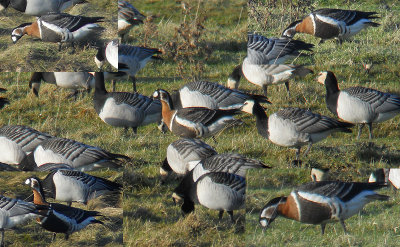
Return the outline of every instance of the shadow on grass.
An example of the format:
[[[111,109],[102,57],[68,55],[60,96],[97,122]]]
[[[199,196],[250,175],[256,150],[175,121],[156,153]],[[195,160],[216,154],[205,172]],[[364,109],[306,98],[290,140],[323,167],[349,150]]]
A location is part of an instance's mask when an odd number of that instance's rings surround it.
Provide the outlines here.
[[[163,219],[151,213],[148,209],[144,208],[139,208],[135,210],[137,211],[126,211],[125,209],[123,214],[125,218],[126,217],[140,220],[143,222],[149,221],[158,223],[162,221]]]
[[[208,42],[208,44],[211,48],[212,50],[216,50],[234,52],[245,51],[247,47],[247,42],[240,42],[229,40],[228,41],[216,42]]]
[[[400,150],[396,150],[392,151],[387,148],[386,145],[376,146],[374,142],[370,142],[366,143],[360,143],[355,147],[357,147],[356,154],[360,159],[361,160],[367,162],[382,161],[386,162],[390,164],[397,165],[400,163]]]
[[[11,38],[11,34],[13,29],[11,28],[0,28],[0,36],[10,36]],[[10,41],[11,43],[11,39],[10,37]]]

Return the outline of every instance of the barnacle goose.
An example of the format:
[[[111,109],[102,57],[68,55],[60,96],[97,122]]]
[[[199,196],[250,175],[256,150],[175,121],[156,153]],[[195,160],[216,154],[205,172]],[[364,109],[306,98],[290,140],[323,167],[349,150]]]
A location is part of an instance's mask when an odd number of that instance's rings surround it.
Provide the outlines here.
[[[342,90],[339,89],[337,80],[333,72],[329,71],[319,73],[318,82],[326,86],[326,96],[325,98],[328,109],[336,116],[345,121],[355,124],[359,124],[359,129],[357,139],[360,139],[361,131],[366,123],[369,128],[369,139],[373,139],[372,126],[373,123],[382,122],[391,119],[400,113],[400,96],[394,94],[382,92],[374,89],[361,87],[352,87]]]
[[[16,165],[20,164],[23,159],[30,153],[42,142],[48,139],[53,137],[48,134],[40,132],[32,128],[26,126],[18,125],[7,125],[0,128],[0,150],[2,150],[0,154],[0,161],[7,164]]]
[[[130,30],[132,27],[141,24],[146,17],[136,9],[136,8],[126,1],[122,0],[118,0],[118,34],[121,38],[121,40],[124,40],[125,36]]]
[[[19,165],[22,170],[32,171],[38,167],[47,163],[64,163],[72,167],[73,169],[81,171],[88,171],[100,168],[119,168],[120,166],[121,159],[130,160],[127,156],[124,155],[111,153],[98,147],[90,146],[70,139],[54,137],[44,141],[37,146],[36,149],[24,158]]]
[[[248,111],[252,111],[256,118],[256,125],[259,134],[274,143],[280,146],[293,147],[297,149],[296,156],[296,160],[299,160],[300,150],[302,146],[307,145],[309,146],[304,154],[304,157],[310,151],[312,144],[320,141],[326,138],[330,134],[334,132],[344,132],[349,133],[353,132],[349,129],[354,124],[342,122],[319,114],[314,113],[309,110],[298,108],[283,108],[277,112],[268,117],[261,105],[260,105],[252,100],[248,100],[245,106],[249,108]]]
[[[324,234],[326,223],[339,220],[346,234],[347,233],[344,221],[359,212],[366,204],[375,200],[385,201],[389,200],[389,196],[378,194],[373,191],[386,186],[381,184],[373,183],[345,182],[337,181],[324,181],[320,182],[313,182],[305,184],[293,190],[289,196],[276,197],[268,202],[261,212],[259,221],[262,227],[267,228],[279,215],[291,219],[308,224],[317,224],[321,225],[322,234]]]
[[[42,187],[40,181],[36,178],[32,177],[27,179],[24,183],[30,186],[33,192],[34,196],[34,203],[38,205],[45,205],[49,206],[49,208],[44,216],[37,219],[38,223],[45,229],[54,233],[53,236],[53,240],[55,239],[56,233],[64,233],[66,241],[69,237],[69,235],[84,228],[90,224],[103,224],[103,222],[96,219],[95,216],[101,216],[100,212],[94,211],[88,211],[78,208],[76,208],[56,203],[48,203],[45,198]]]
[[[36,205],[32,203],[28,202],[22,200],[9,198],[2,195],[0,195],[0,226],[1,236],[0,245],[1,247],[5,246],[4,243],[4,230],[12,228],[16,226],[24,223],[29,220],[39,216],[39,215],[43,215],[43,210],[49,210],[48,206],[42,205]]]
[[[184,200],[181,209],[185,215],[194,211],[194,204],[197,203],[202,205],[210,209],[219,210],[219,219],[222,218],[224,211],[227,211],[231,218],[231,221],[234,222],[233,214],[233,210],[237,210],[243,208],[245,204],[245,197],[246,183],[245,178],[234,174],[223,172],[211,172],[200,176],[196,182],[187,183],[182,183],[174,190],[173,197],[174,202]]]
[[[170,144],[167,148],[166,157],[160,169],[160,174],[164,177],[168,176],[170,172],[174,172],[180,175],[184,175],[191,170],[202,160],[218,153],[213,148],[201,140],[197,139],[182,138],[175,141]]]
[[[93,99],[94,107],[100,118],[106,123],[112,126],[119,127],[124,127],[126,130],[131,127],[135,135],[137,132],[137,127],[156,122],[161,122],[161,104],[159,100],[152,99],[138,93],[118,92],[107,92],[104,83],[104,74],[96,72],[95,77],[96,82],[95,87],[95,91]]]
[[[153,97],[160,99],[162,106],[162,115],[163,121],[171,132],[181,137],[192,138],[210,137],[219,132],[230,125],[235,125],[241,123],[241,121],[234,118],[233,116],[239,113],[240,109],[224,110],[215,110],[202,107],[193,107],[178,109],[172,109],[172,102],[169,93],[164,90],[160,89],[153,92]]]
[[[361,31],[363,29],[369,26],[373,27],[377,27],[381,24],[370,21],[373,19],[380,18],[376,16],[377,12],[366,12],[354,10],[332,9],[326,8],[315,10],[306,17],[304,19],[293,22],[283,31],[282,36],[285,37],[292,38],[297,32],[302,33],[306,33],[321,38],[321,44],[324,40],[336,38],[339,42],[341,44],[343,40],[347,39]]]
[[[380,183],[389,184],[390,183],[396,190],[400,189],[400,168],[379,168],[381,169],[377,169],[373,172],[371,174],[368,182],[376,182]]]

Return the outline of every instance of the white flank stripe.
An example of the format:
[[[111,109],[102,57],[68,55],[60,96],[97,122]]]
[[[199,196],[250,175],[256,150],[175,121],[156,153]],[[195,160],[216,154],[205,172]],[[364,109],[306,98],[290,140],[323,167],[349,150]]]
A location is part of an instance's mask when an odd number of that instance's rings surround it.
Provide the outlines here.
[[[317,14],[316,17],[323,22],[333,25],[340,26],[342,22],[338,22],[338,21],[332,18],[320,15]]]

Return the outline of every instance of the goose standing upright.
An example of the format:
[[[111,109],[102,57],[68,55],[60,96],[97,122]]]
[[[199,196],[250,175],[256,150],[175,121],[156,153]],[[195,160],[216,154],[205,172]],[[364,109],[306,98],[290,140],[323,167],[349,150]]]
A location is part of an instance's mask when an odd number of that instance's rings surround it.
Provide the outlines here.
[[[369,26],[373,27],[377,27],[381,24],[370,21],[373,19],[380,18],[376,16],[377,12],[366,12],[354,10],[330,9],[326,8],[324,9],[319,9],[314,11],[302,20],[299,20],[292,23],[283,31],[282,36],[285,37],[292,38],[297,32],[306,33],[321,38],[321,43],[328,39],[336,38],[340,44],[345,40],[358,33],[363,29]]]
[[[42,205],[36,205],[32,203],[23,201],[23,200],[9,198],[2,195],[0,195],[0,228],[1,234],[0,247],[4,247],[4,230],[12,228],[17,225],[22,224],[27,221],[44,214],[42,211],[46,211],[49,209],[48,206]]]
[[[137,127],[156,122],[161,122],[161,104],[159,100],[152,99],[138,93],[118,92],[112,92],[108,93],[105,88],[103,73],[99,73],[95,72],[95,91],[93,99],[94,107],[100,118],[106,123],[112,126],[119,127],[124,127],[126,130],[131,127],[135,135],[137,132]]]
[[[163,121],[167,126],[170,131],[176,135],[187,138],[193,138],[210,137],[221,131],[230,125],[235,125],[242,122],[232,117],[239,113],[240,109],[224,110],[216,110],[200,107],[193,107],[178,109],[173,109],[172,102],[169,94],[167,91],[160,89],[153,92],[153,97],[160,99],[162,106],[162,115]]]
[[[299,65],[291,65],[281,64],[290,58],[300,55],[299,51],[303,50],[310,51],[314,45],[297,40],[292,40],[284,38],[273,38],[269,39],[263,36],[255,34],[248,34],[247,55],[242,64],[236,67],[230,75],[228,79],[228,88],[237,88],[239,84],[241,76],[244,75],[248,81],[263,88],[266,97],[268,85],[285,83],[288,92],[289,94],[289,79],[298,76],[303,77],[312,72],[312,70],[303,67]]]
[[[339,121],[301,108],[284,108],[268,117],[261,105],[260,105],[252,100],[248,100],[245,106],[248,110],[253,112],[257,119],[256,122],[258,133],[272,142],[280,146],[293,147],[297,149],[296,156],[296,160],[299,160],[300,150],[303,145],[309,145],[304,155],[305,157],[311,149],[312,144],[316,143],[326,138],[330,134],[334,132],[342,132],[349,133],[353,132],[349,128],[353,126],[353,124]]]
[[[50,207],[45,216],[38,218],[38,223],[45,229],[54,233],[53,236],[53,242],[57,233],[64,233],[66,241],[69,237],[69,235],[84,228],[90,224],[94,224],[96,223],[104,225],[102,221],[95,219],[95,216],[101,216],[100,212],[94,211],[87,211],[82,209],[71,207],[64,205],[56,203],[49,203],[46,201],[40,181],[36,178],[32,177],[33,178],[28,178],[25,182],[25,184],[30,186],[33,192],[34,198],[34,203],[38,205],[45,205]]]
[[[319,73],[318,82],[326,86],[326,96],[325,98],[328,109],[336,116],[345,121],[355,124],[359,124],[359,129],[357,139],[360,139],[361,131],[365,124],[367,124],[369,128],[369,139],[373,139],[372,124],[388,120],[400,114],[400,96],[394,94],[382,92],[374,89],[361,87],[352,87],[342,90],[339,89],[337,80],[333,72],[329,71]]]

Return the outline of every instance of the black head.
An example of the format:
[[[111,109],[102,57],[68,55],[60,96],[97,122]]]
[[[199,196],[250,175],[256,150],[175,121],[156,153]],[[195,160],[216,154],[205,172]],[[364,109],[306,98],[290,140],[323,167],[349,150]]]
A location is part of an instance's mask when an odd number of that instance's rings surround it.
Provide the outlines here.
[[[265,205],[260,214],[259,222],[263,228],[267,228],[278,216],[278,206],[279,204],[283,204],[286,202],[287,198],[288,197],[278,197],[271,200]]]
[[[301,24],[302,20],[297,20],[299,21],[296,21],[292,23],[283,31],[281,36],[287,38],[293,38],[296,33],[296,27],[300,22]]]

